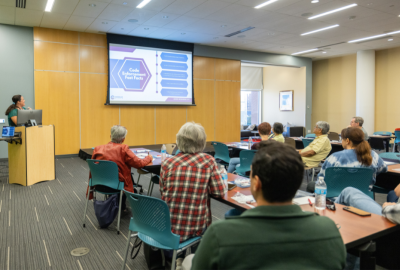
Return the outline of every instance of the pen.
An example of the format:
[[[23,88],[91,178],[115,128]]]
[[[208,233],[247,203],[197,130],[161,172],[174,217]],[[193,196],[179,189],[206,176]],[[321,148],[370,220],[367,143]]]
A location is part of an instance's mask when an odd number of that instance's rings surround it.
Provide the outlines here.
[[[309,205],[312,206],[312,203],[310,199],[308,198]]]

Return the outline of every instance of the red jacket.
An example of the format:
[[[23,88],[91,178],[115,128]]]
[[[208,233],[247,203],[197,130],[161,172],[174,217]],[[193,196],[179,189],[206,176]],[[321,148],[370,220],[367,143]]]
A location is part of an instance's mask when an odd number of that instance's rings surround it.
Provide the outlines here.
[[[124,183],[124,189],[130,192],[134,192],[132,179],[131,178],[131,167],[137,168],[142,168],[152,162],[152,160],[149,156],[143,159],[138,158],[129,148],[127,145],[110,142],[108,144],[95,147],[92,157],[94,159],[112,161],[116,163],[118,167],[119,173],[119,180]]]

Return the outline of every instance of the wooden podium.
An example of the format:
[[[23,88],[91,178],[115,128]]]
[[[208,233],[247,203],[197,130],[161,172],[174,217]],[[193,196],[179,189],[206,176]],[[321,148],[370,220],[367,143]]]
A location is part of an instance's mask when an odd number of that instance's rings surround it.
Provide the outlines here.
[[[21,132],[21,144],[10,143],[8,146],[9,178],[9,184],[19,184],[25,186],[29,186],[42,181],[55,180],[55,132],[53,124],[48,126],[37,126],[27,127],[23,126],[15,128],[15,132]]]

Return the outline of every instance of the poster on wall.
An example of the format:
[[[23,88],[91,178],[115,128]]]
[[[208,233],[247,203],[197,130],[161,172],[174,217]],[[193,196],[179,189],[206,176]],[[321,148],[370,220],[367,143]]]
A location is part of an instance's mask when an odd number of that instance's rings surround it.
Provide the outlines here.
[[[281,111],[292,111],[294,110],[293,101],[293,90],[286,90],[284,91],[280,91],[279,94],[279,107]]]

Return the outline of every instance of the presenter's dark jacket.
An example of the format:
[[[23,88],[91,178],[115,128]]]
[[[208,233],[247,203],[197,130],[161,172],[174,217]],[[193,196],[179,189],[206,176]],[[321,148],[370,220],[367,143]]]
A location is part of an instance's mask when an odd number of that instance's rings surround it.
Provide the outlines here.
[[[303,212],[299,206],[295,205],[287,206],[261,206],[247,210],[239,216],[215,222],[208,228],[202,239],[193,259],[192,270],[203,269],[283,269],[308,269],[341,269],[345,268],[346,250],[340,234],[334,222],[326,217],[316,215],[311,212]]]
[[[119,173],[119,180],[124,183],[124,189],[130,192],[134,193],[133,184],[131,177],[131,166],[137,169],[145,166],[152,162],[152,160],[149,156],[143,159],[138,158],[129,148],[127,145],[110,142],[108,144],[95,147],[92,157],[94,159],[112,161],[116,163],[118,167]]]

